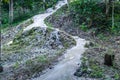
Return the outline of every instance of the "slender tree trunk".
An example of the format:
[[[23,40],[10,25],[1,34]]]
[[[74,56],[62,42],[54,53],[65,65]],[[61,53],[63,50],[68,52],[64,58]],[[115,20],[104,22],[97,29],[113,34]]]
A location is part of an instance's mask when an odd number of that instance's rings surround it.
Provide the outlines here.
[[[13,21],[13,0],[10,0],[9,3],[9,24],[11,25]]]
[[[69,0],[67,0],[68,11],[69,10],[70,12],[70,7],[69,2],[70,4]]]
[[[111,0],[105,0],[106,6],[106,15],[109,15],[109,11],[111,3]]]
[[[0,1],[0,31],[1,29],[2,24],[1,19],[2,21],[1,14],[2,14],[1,11],[2,11],[1,8],[2,3],[1,0]],[[1,62],[1,48],[0,49],[0,72],[3,72],[3,68]],[[1,38],[1,30],[0,32],[0,38]],[[1,39],[0,39],[0,43],[1,43]],[[1,47],[1,44],[0,45]]]
[[[1,5],[2,5],[2,3],[1,0],[0,0],[0,28],[1,28],[2,24],[1,20],[2,20],[2,16],[1,16],[2,13],[1,13],[2,10],[1,10]],[[1,29],[0,29],[1,30]],[[1,31],[0,31],[1,32]]]
[[[46,9],[46,0],[43,0],[43,8]]]
[[[108,0],[105,0],[106,6],[106,16],[108,16],[109,10],[109,4]]]
[[[2,18],[1,18],[1,12],[2,10],[1,10],[1,4],[2,3],[1,0],[0,0],[0,30],[1,30],[2,23],[1,20]],[[1,53],[0,53],[0,61],[1,61]],[[0,39],[0,43],[1,43],[1,39]],[[1,34],[1,31],[0,31],[0,34]],[[0,38],[1,38],[1,35],[0,35]],[[1,52],[1,49],[0,49],[0,52]],[[1,45],[1,44],[0,45]]]
[[[112,3],[112,27],[114,27],[114,0]]]
[[[24,12],[23,7],[20,7],[20,11],[18,12],[20,12],[20,16],[24,14]]]

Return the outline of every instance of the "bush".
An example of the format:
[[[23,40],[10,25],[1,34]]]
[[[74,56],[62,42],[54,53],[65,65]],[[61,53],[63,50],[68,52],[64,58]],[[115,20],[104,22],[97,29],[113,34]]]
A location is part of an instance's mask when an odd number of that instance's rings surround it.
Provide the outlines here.
[[[99,2],[96,0],[76,0],[70,3],[70,12],[75,23],[75,26],[79,26],[83,23],[86,23],[84,24],[88,26],[86,27],[90,27],[85,29],[94,28],[96,28],[97,32],[107,32],[105,31],[109,32],[112,31],[113,33],[118,32],[120,31],[120,22],[119,24],[120,20],[120,6],[118,2],[116,3],[115,4],[115,16],[114,14],[115,20],[115,25],[116,26],[112,27],[112,15],[111,11],[110,14],[107,19],[105,12],[105,8],[106,6],[104,2]],[[111,5],[110,9],[110,11],[112,7]]]

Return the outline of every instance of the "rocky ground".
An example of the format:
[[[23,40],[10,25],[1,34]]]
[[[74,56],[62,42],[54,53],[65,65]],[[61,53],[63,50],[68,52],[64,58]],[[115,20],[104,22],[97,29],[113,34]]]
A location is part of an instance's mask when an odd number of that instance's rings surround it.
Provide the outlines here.
[[[14,36],[15,38],[16,33],[17,33],[22,30],[24,30],[22,29],[29,25],[33,23],[33,20],[31,19],[27,19],[29,20],[24,21],[20,24],[15,27],[10,27],[3,29],[1,29],[1,34],[2,32],[1,37],[1,43],[2,45],[12,40],[13,40]]]
[[[79,27],[74,26],[74,21],[70,16],[69,12],[66,6],[64,6],[55,13],[46,19],[45,22],[49,27],[49,28],[46,28],[36,27],[29,30],[23,30],[24,28],[25,27],[32,23],[31,19],[29,24],[22,24],[16,27],[11,28],[4,32],[3,30],[2,35],[2,46],[1,44],[2,52],[2,64],[4,67],[4,72],[0,74],[0,79],[3,80],[24,80],[28,79],[32,77],[40,76],[40,75],[44,69],[48,68],[52,68],[51,66],[55,60],[56,62],[59,56],[65,52],[66,49],[70,48],[74,45],[76,44],[74,39],[69,35],[64,32],[66,32],[74,36],[78,36],[87,40],[91,41],[91,45],[86,44],[86,45],[89,49],[83,54],[83,58],[81,58],[82,62],[81,65],[74,74],[76,76],[83,77],[83,80],[120,80],[120,54],[120,35],[112,35],[106,34],[104,37],[102,34],[96,35],[92,29],[86,32],[82,31]],[[109,66],[104,65],[104,56],[106,53],[115,54],[114,66],[111,67]],[[56,30],[51,28],[52,26],[53,27],[61,29],[63,31]]]
[[[73,47],[71,46],[76,45],[76,42],[74,38],[63,31],[59,31],[58,29],[54,29],[49,27],[47,29],[47,25],[45,28],[44,19],[51,14],[53,14],[50,12],[45,13],[41,14],[38,14],[36,17],[35,15],[35,21],[33,16],[33,18],[26,21],[15,27],[12,27],[2,30],[1,39],[1,51],[2,57],[1,55],[2,63],[3,68],[4,66],[4,70],[1,74],[0,72],[0,80],[24,80],[32,78],[39,76],[44,73],[43,70],[47,68],[52,69],[52,66],[58,59],[67,49]],[[50,9],[52,9],[53,13],[59,8],[65,4],[67,3],[63,1],[61,1],[56,5],[56,9],[54,11],[51,7]],[[44,17],[44,18],[41,18],[41,16]],[[27,26],[27,30],[26,28]]]
[[[74,45],[76,44],[74,39],[70,36],[64,32],[49,28],[46,28],[36,27],[29,30],[23,31],[23,29],[22,29],[15,33],[14,34],[13,29],[10,29],[5,36],[5,33],[2,34],[2,64],[4,68],[4,72],[2,73],[0,73],[0,79],[3,80],[24,80],[33,77],[37,76],[38,74],[39,73],[46,68],[50,67],[52,64],[52,62],[57,60],[59,56],[63,54],[64,53],[66,49],[70,48]],[[6,37],[8,34],[13,36]],[[17,29],[15,28],[14,28],[15,30]]]
[[[96,78],[98,80],[119,80],[120,78],[120,47],[120,35],[104,34],[106,35],[100,34],[94,34],[94,30],[91,29],[86,32],[82,31],[79,27],[74,26],[74,21],[70,16],[69,12],[66,6],[64,6],[51,16],[46,19],[45,21],[48,26],[55,27],[65,31],[66,32],[72,35],[76,35],[80,37],[88,40],[92,42],[93,42],[93,44],[83,55],[82,61],[83,61],[81,66],[80,67],[76,72],[75,75],[81,77],[87,77]],[[109,54],[113,54],[115,55],[114,66],[110,67],[111,66],[105,66],[104,63],[104,56],[107,52]]]

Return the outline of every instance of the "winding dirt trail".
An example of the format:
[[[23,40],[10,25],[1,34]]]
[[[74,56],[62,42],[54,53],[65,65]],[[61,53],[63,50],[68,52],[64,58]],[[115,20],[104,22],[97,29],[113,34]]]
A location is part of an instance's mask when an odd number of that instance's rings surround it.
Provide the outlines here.
[[[49,70],[44,74],[39,77],[32,79],[33,80],[78,80],[77,77],[76,79],[74,75],[73,75],[76,70],[79,66],[78,64],[80,64],[80,60],[82,53],[85,53],[83,52],[87,49],[85,48],[84,47],[84,46],[87,41],[76,36],[73,36],[73,37],[76,41],[77,45],[72,48],[68,50],[67,51],[65,55],[64,56],[64,60],[63,58],[60,62],[59,61],[57,65],[55,65],[53,69]],[[67,0],[63,0],[65,1],[59,1],[57,5],[56,4],[56,9],[54,10],[51,8],[48,9],[46,13],[40,14],[33,17],[34,23],[29,26],[23,30],[28,30],[34,27],[48,27],[44,22],[45,18],[51,15],[64,5],[67,4]]]
[[[60,8],[64,5],[67,4],[67,0],[62,0],[64,1],[60,1],[56,4],[55,9],[51,8],[48,8],[45,13],[41,14],[35,15],[33,18],[34,23],[28,26],[26,26],[28,27],[23,30],[28,30],[34,27],[47,27],[47,26],[44,22],[45,18],[53,14],[54,13]]]
[[[77,37],[73,37],[76,41],[77,45],[72,48],[68,50],[67,51],[65,55],[64,54],[64,59],[63,59],[56,65],[55,65],[53,69],[49,70],[43,75],[41,75],[41,76],[34,79],[31,80],[78,80],[77,77],[76,77],[73,75],[76,70],[79,66],[78,64],[80,64],[80,62],[81,54],[85,52],[83,51],[87,50],[84,48],[84,46],[86,42],[85,40],[80,38],[76,36]]]
[[[36,15],[32,18],[34,22],[30,25],[25,28],[24,31],[32,29],[34,27],[42,27],[47,28],[47,26],[44,22],[45,18],[53,14],[54,13],[60,8],[64,5],[67,4],[67,0],[62,0],[64,1],[60,1],[56,4],[55,8],[57,8],[53,10],[53,8],[48,8],[45,13]],[[16,64],[16,62],[12,62],[10,63],[6,63],[2,66],[5,68],[10,68],[8,67],[12,66]],[[38,53],[38,55],[34,55],[30,58],[25,59],[20,62],[21,64],[26,62],[28,60],[33,59],[37,56],[39,55]],[[13,43],[13,41],[10,41],[6,44],[9,45]],[[57,28],[56,30],[58,30]]]

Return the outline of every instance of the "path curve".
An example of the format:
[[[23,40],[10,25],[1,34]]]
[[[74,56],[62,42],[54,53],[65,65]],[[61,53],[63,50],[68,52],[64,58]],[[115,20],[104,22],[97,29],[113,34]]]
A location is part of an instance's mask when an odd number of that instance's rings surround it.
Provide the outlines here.
[[[87,49],[85,48],[84,47],[84,46],[86,42],[86,40],[80,38],[76,36],[77,37],[73,37],[76,41],[77,45],[72,48],[66,51],[68,52],[64,54],[66,55],[62,55],[64,56],[64,60],[63,58],[62,61],[61,61],[56,65],[55,65],[53,69],[49,70],[44,74],[39,77],[32,79],[33,80],[78,80],[77,77],[76,77],[73,75],[76,70],[79,66],[78,64],[80,64],[80,62],[81,54],[85,52],[84,51]]]
[[[64,1],[58,1],[58,2],[55,7],[55,9],[51,8],[48,8],[45,13],[41,14],[35,15],[33,18],[34,23],[26,27],[24,30],[28,30],[34,27],[47,27],[47,26],[44,22],[44,21],[46,18],[54,13],[60,8],[66,4],[67,4],[67,0],[62,0]]]
[[[67,51],[64,56],[63,54],[63,58],[64,57],[60,62],[59,61],[57,65],[55,65],[53,69],[49,70],[44,74],[39,77],[31,79],[32,80],[78,80],[77,77],[76,79],[74,75],[73,75],[76,70],[79,66],[78,64],[80,64],[80,60],[82,53],[85,53],[83,52],[87,49],[83,46],[85,45],[87,41],[76,36],[72,36],[76,41],[76,46],[75,46],[72,48],[67,50]],[[54,13],[60,8],[64,5],[67,4],[67,0],[62,0],[64,1],[59,1],[57,5],[56,4],[56,9],[54,10],[51,8],[48,9],[46,13],[40,14],[33,17],[34,23],[30,25],[26,28],[23,30],[28,30],[33,28],[34,27],[48,27],[44,22],[45,18],[53,14]]]

